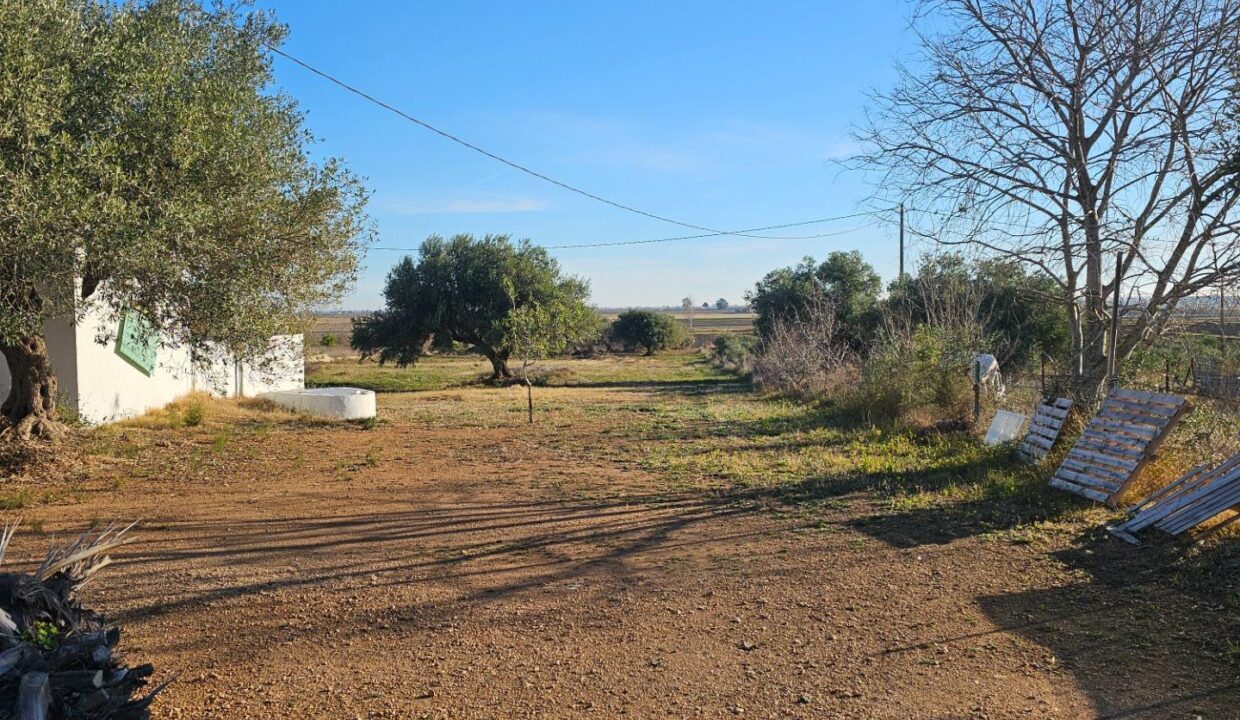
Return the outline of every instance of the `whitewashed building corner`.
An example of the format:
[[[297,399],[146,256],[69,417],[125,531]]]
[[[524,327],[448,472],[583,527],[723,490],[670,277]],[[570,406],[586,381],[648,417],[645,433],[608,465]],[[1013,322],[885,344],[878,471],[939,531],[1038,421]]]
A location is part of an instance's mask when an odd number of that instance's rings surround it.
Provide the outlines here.
[[[270,356],[253,363],[237,362],[223,353],[204,366],[195,368],[188,349],[134,346],[133,325],[141,320],[128,314],[118,322],[101,309],[88,312],[76,325],[67,318],[49,321],[44,328],[50,359],[58,381],[59,402],[84,421],[96,425],[139,415],[197,390],[221,397],[255,397],[269,392],[304,389],[303,336],[295,335],[272,337]],[[5,361],[0,356],[0,398],[7,396],[12,379]],[[132,324],[127,334],[125,322]]]

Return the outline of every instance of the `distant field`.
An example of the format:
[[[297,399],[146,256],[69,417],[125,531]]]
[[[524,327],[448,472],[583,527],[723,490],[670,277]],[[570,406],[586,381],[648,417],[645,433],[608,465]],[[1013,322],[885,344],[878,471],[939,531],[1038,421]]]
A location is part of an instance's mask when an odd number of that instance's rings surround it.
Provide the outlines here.
[[[355,357],[354,351],[350,347],[353,315],[318,315],[315,319],[312,329],[305,334],[306,353],[309,357],[326,354],[334,360],[342,358]],[[328,348],[322,344],[323,337],[330,334],[336,337],[336,344]]]
[[[428,356],[406,369],[374,362],[340,361],[324,363],[307,363],[307,384],[311,386],[352,386],[383,392],[409,392],[450,389],[481,385],[491,376],[491,366],[486,359],[472,355],[459,356]],[[717,379],[730,377],[710,367],[704,355],[696,351],[683,350],[663,353],[652,357],[636,354],[619,354],[587,359],[566,358],[538,362],[530,375],[539,386],[569,387],[587,387],[648,381],[653,377],[662,382],[691,382],[706,376]]]
[[[335,360],[357,356],[350,347],[352,315],[321,315],[316,317],[312,329],[305,334],[307,356],[326,355]],[[695,346],[708,345],[717,334],[753,334],[755,314],[749,313],[710,311],[703,310],[694,313],[692,328]],[[687,315],[681,311],[666,312],[688,328],[689,322]],[[322,338],[328,334],[336,336],[336,343],[333,347],[322,346]],[[612,321],[618,314],[614,312],[605,312],[603,316]]]

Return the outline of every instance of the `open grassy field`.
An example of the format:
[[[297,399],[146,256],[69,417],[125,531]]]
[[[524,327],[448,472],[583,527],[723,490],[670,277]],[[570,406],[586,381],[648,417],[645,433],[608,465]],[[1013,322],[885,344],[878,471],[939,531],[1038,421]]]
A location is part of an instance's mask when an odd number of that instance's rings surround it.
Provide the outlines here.
[[[356,356],[349,346],[352,328],[352,315],[331,314],[316,316],[312,329],[305,334],[307,357],[325,355],[335,360],[352,358]],[[709,343],[719,334],[753,334],[755,316],[751,313],[725,312],[713,310],[699,310],[694,313],[692,328],[695,346],[700,347]],[[689,320],[684,312],[668,312],[689,329]],[[336,338],[333,346],[324,346],[322,340],[327,334]],[[615,320],[616,313],[604,313],[608,320]]]
[[[180,674],[156,708],[158,718],[536,718],[562,717],[965,718],[1232,718],[1239,701],[1240,626],[1234,582],[1206,552],[1163,541],[1133,549],[1100,530],[1110,511],[1045,487],[1049,467],[1028,467],[963,435],[920,435],[856,425],[829,408],[765,397],[744,381],[716,371],[698,353],[569,361],[535,392],[537,422],[525,422],[523,389],[476,384],[483,367],[472,359],[441,359],[377,376],[372,366],[333,362],[330,379],[380,387],[380,423],[372,428],[312,420],[252,402],[190,400],[138,420],[85,432],[64,479],[36,484],[10,478],[4,517],[26,516],[13,550],[19,562],[33,560],[47,538],[104,518],[143,518],[138,542],[120,554],[85,598],[122,622],[128,656],[157,664],[159,680]],[[1189,423],[1181,445],[1212,429]]]

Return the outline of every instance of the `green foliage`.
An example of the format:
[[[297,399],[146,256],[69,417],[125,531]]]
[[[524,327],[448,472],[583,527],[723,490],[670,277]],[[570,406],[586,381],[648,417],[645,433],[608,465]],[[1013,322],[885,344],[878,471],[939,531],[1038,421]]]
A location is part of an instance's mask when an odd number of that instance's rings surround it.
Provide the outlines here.
[[[195,399],[187,404],[182,415],[182,421],[185,426],[190,427],[196,427],[202,424],[205,417],[205,408],[202,402]]]
[[[923,325],[915,328],[910,334],[892,333],[879,342],[862,368],[860,383],[847,402],[856,414],[870,422],[881,424],[929,425],[945,421],[964,422],[971,411],[971,379],[969,374],[973,355],[974,340],[943,328]]]
[[[1066,353],[1069,336],[1066,311],[1054,299],[1059,290],[1054,280],[1043,274],[1030,274],[1018,262],[990,260],[972,263],[957,254],[924,255],[917,273],[892,283],[885,305],[887,312],[913,324],[960,325],[962,320],[978,323],[983,334],[982,345],[971,350],[993,353],[1003,367],[1023,366],[1036,360],[1040,351],[1057,358]],[[962,312],[969,312],[973,318],[960,318]]]
[[[730,306],[729,301],[723,298],[720,298],[715,301],[714,305],[716,309],[721,311],[726,309]]]
[[[716,367],[741,372],[748,367],[750,359],[756,345],[756,337],[731,334],[717,335],[711,346],[710,357],[711,361]]]
[[[0,346],[35,336],[48,317],[100,308],[116,314],[130,309],[154,325],[164,342],[197,348],[221,345],[242,357],[265,353],[270,336],[299,329],[308,310],[339,297],[356,272],[356,253],[370,236],[363,210],[367,194],[357,180],[335,161],[314,162],[305,150],[312,139],[293,100],[272,88],[269,46],[280,45],[286,30],[267,13],[248,13],[241,7],[186,0],[110,3],[85,0],[18,0],[0,8],[0,42],[6,59],[0,66],[0,208]],[[80,278],[86,303],[74,303],[74,281]]]
[[[778,269],[767,274],[746,296],[756,314],[756,325],[760,338],[770,337],[778,321],[790,319],[802,312],[813,302],[824,300],[833,306],[837,322],[836,330],[839,340],[855,351],[861,351],[873,336],[878,324],[878,296],[881,289],[881,279],[871,266],[866,263],[858,251],[832,252],[820,266],[809,256],[796,265]]]
[[[522,361],[523,372],[528,380],[528,369],[535,361],[565,354],[574,347],[591,344],[602,335],[605,321],[598,312],[579,301],[556,299],[547,304],[533,302],[522,305],[509,312],[504,321],[504,345],[511,349],[512,355]],[[511,293],[515,298],[516,290],[512,287]]]
[[[21,639],[45,651],[53,651],[60,643],[60,629],[52,622],[38,620],[34,622],[25,630],[21,634]]]
[[[611,337],[630,351],[643,348],[647,354],[651,355],[660,350],[678,347],[686,342],[687,334],[678,322],[669,315],[646,310],[629,310],[620,314],[613,323],[610,331]]]
[[[335,347],[338,343],[338,337],[332,333],[324,333],[320,339],[320,345],[323,347]]]
[[[351,345],[366,357],[377,356],[380,363],[393,362],[401,367],[415,362],[432,347],[449,351],[455,343],[464,343],[490,360],[496,377],[510,377],[507,362],[513,352],[510,314],[531,304],[575,313],[594,312],[585,305],[590,293],[587,281],[563,274],[557,261],[544,250],[525,240],[514,244],[507,235],[488,235],[478,240],[470,235],[456,235],[449,239],[433,235],[422,244],[417,260],[406,256],[389,273],[384,293],[386,302],[385,309],[355,320]]]

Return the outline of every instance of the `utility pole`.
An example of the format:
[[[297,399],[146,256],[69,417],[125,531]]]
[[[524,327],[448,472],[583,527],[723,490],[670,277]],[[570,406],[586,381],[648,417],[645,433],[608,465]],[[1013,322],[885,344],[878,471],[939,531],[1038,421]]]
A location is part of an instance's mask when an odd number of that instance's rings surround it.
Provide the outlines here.
[[[902,202],[899,207],[899,266],[898,281],[902,281],[904,277],[905,236],[904,204]]]

